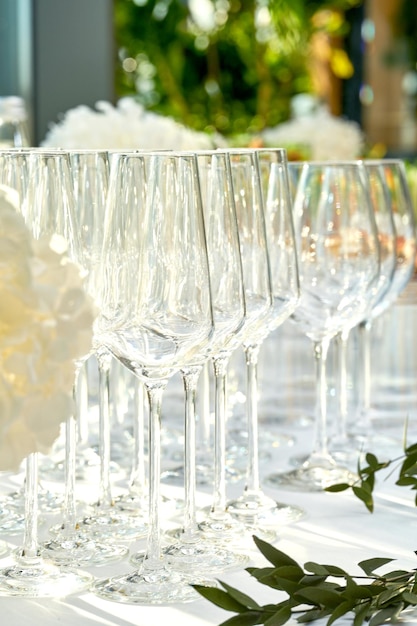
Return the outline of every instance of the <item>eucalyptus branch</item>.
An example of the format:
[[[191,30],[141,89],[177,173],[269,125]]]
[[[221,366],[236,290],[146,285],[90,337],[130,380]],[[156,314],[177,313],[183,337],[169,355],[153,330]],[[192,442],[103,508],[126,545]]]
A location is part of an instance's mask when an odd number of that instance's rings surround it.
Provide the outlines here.
[[[220,587],[195,586],[197,592],[214,604],[236,614],[219,625],[222,626],[249,626],[260,624],[267,626],[281,626],[295,616],[300,624],[327,617],[326,625],[329,626],[342,617],[352,613],[352,626],[360,626],[365,622],[369,622],[369,626],[378,626],[396,618],[407,608],[417,606],[417,577],[416,570],[396,570],[380,575],[375,571],[392,562],[392,558],[375,558],[362,561],[357,564],[364,574],[354,576],[337,566],[308,562],[302,567],[292,558],[255,536],[255,543],[262,554],[272,566],[263,568],[247,568],[246,571],[260,583],[270,587],[274,590],[285,593],[283,600],[275,604],[260,605],[254,599],[225,583],[220,581]],[[357,580],[364,580],[366,583],[358,584]]]
[[[366,465],[362,465],[358,459],[357,473],[358,479],[350,483],[340,483],[329,486],[324,490],[330,492],[342,492],[351,489],[355,496],[359,498],[371,513],[374,509],[374,504],[373,493],[376,481],[376,474],[382,470],[392,466],[391,472],[387,475],[385,479],[389,478],[399,468],[399,472],[395,484],[398,486],[405,486],[416,492],[415,497],[415,504],[417,507],[417,442],[407,447],[405,446],[403,454],[393,459],[385,461],[380,461],[374,454],[369,452],[365,455]]]

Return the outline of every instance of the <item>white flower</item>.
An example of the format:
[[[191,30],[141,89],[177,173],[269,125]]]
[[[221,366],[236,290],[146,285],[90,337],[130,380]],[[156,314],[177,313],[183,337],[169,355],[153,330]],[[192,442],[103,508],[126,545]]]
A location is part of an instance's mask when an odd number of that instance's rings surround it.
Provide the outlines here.
[[[110,102],[101,101],[96,104],[96,111],[82,104],[68,111],[60,123],[52,125],[43,142],[42,146],[72,149],[149,149],[153,150],[160,149],[189,150],[208,149],[225,144],[225,140],[218,136],[211,136],[206,133],[195,131],[180,124],[171,118],[160,115],[146,110],[132,98],[127,97],[120,100],[115,108]]]
[[[89,354],[92,342],[92,329],[95,313],[91,300],[84,291],[79,268],[66,257],[61,238],[54,237],[50,240],[34,240],[16,208],[9,190],[0,186],[0,470],[16,470],[27,455],[36,451],[47,453],[60,432],[60,424],[74,412],[72,393],[75,378],[76,362]]]
[[[345,120],[331,115],[324,107],[308,114],[297,117],[275,127],[264,130],[262,134],[262,138],[266,145],[281,147],[301,145],[306,146],[311,160],[321,161],[334,160],[347,160],[359,158],[362,154],[364,143],[364,136],[358,125],[354,122]]]

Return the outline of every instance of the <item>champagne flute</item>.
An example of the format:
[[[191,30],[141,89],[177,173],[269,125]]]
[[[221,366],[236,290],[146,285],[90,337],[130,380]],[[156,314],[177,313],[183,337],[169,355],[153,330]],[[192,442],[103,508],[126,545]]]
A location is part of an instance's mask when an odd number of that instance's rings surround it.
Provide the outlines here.
[[[143,381],[149,402],[149,530],[145,557],[137,570],[99,581],[95,586],[95,592],[104,599],[137,604],[157,604],[192,600],[197,597],[189,582],[196,579],[174,570],[162,553],[160,507],[160,434],[161,404],[164,390],[170,377],[193,360],[211,340],[213,326],[208,261],[196,157],[188,153],[145,153],[112,154],[109,190],[105,221],[100,282],[100,315],[98,325],[98,341]]]
[[[351,482],[355,477],[348,469],[338,464],[329,452],[327,434],[326,375],[326,359],[331,339],[348,324],[357,322],[362,318],[367,305],[367,295],[378,279],[380,268],[380,255],[377,229],[363,167],[360,162],[308,162],[303,165],[294,200],[294,224],[297,241],[301,294],[299,303],[291,318],[312,341],[316,367],[316,418],[313,448],[307,459],[296,469],[268,476],[267,483],[277,487],[287,487],[304,490],[320,490],[337,482]]]

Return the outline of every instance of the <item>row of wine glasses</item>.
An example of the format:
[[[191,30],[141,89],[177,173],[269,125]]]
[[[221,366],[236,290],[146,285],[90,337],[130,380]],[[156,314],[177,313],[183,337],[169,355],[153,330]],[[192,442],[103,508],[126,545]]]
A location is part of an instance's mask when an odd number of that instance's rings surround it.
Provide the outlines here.
[[[270,475],[267,480],[269,485],[312,490],[320,490],[331,484],[354,481],[354,475],[348,466],[356,467],[360,452],[364,447],[364,435],[369,426],[369,333],[362,352],[363,366],[357,370],[356,382],[359,392],[367,398],[362,403],[359,416],[350,421],[357,436],[347,437],[347,403],[346,341],[351,330],[357,326],[362,333],[371,327],[371,321],[394,302],[413,274],[416,251],[414,213],[406,182],[404,165],[400,160],[368,161],[359,163],[326,165],[314,163],[290,164],[289,169],[295,195],[294,214],[296,232],[301,239],[299,260],[302,301],[291,318],[313,342],[316,362],[316,427],[312,452],[307,459],[303,459],[295,469]],[[326,358],[331,340],[339,342],[338,391],[339,410],[336,420],[334,437],[330,441],[328,435]],[[342,217],[342,207],[349,212],[353,228]],[[362,280],[352,282],[353,274]]]
[[[257,286],[258,274],[252,273],[257,289],[249,310],[245,294],[251,295],[250,285],[239,280],[239,272],[233,275],[241,290],[227,293],[227,303],[232,310],[219,310],[219,318],[213,325],[212,279],[221,266],[216,262],[215,271],[209,271],[198,177],[198,165],[195,155],[145,155],[141,154],[113,155],[105,219],[100,220],[92,209],[81,224],[74,225],[72,212],[64,207],[61,214],[59,202],[34,202],[28,186],[22,206],[25,216],[37,237],[56,228],[55,221],[51,221],[52,210],[70,243],[71,255],[88,270],[90,279],[86,286],[97,299],[100,313],[94,348],[100,363],[100,415],[108,410],[108,368],[106,363],[110,351],[140,377],[147,391],[150,417],[149,504],[149,523],[148,546],[140,575],[120,579],[119,597],[139,597],[154,602],[176,597],[178,577],[167,570],[168,559],[161,564],[159,492],[160,457],[159,452],[160,406],[162,391],[171,375],[187,366],[210,357],[217,366],[227,352],[239,344],[224,323],[228,314],[234,327],[255,325],[271,304],[269,263],[266,249],[263,208],[259,196],[254,204],[252,195],[259,192],[246,181],[255,180],[253,153],[242,155],[242,165],[236,172],[247,187],[242,216],[248,223],[247,241],[255,256],[259,249],[262,254],[262,278]],[[67,427],[67,469],[66,518],[55,537],[44,549],[60,563],[79,562],[85,549],[106,559],[113,557],[95,542],[84,541],[83,531],[91,530],[91,514],[74,526],[74,434],[72,418]],[[33,152],[29,155],[29,180],[36,181],[36,190],[67,189],[66,182],[57,176],[49,165],[68,166],[65,154]],[[216,513],[228,518],[223,500],[219,508],[214,504],[205,528],[219,537],[212,520]],[[224,400],[224,373],[219,370],[218,401],[220,419]],[[33,578],[32,593],[42,594],[41,585],[46,582],[44,573]],[[114,332],[107,324],[108,319],[114,324],[114,306],[121,317]],[[236,238],[233,252],[242,268],[241,250]],[[222,462],[217,464],[221,491],[224,483]],[[82,180],[79,168],[74,167],[78,191]],[[230,244],[227,232],[221,241],[221,248]],[[183,594],[192,593],[190,586],[182,584]],[[98,247],[103,249],[97,273]],[[103,433],[108,429],[108,419],[101,423]],[[224,436],[218,436],[219,446],[224,449]],[[113,537],[117,529],[112,516],[111,523]],[[115,593],[115,582],[111,580],[111,594]],[[34,176],[33,163],[40,168]],[[140,371],[136,363],[136,352],[139,356]],[[67,200],[72,195],[69,191],[63,195]],[[102,464],[107,454],[102,448]],[[213,239],[212,261],[216,252]],[[261,245],[257,244],[257,237],[263,237]],[[235,210],[234,195],[230,207]],[[103,436],[104,448],[109,436]],[[129,524],[134,529],[137,518]],[[163,364],[158,363],[162,350]],[[102,594],[110,593],[105,585]],[[214,232],[218,224],[214,215]],[[151,576],[155,584],[147,585]],[[226,339],[231,345],[224,350]],[[220,299],[215,306],[224,306]]]
[[[62,232],[69,243],[70,256],[86,269],[86,288],[96,302],[98,313],[93,350],[99,365],[100,492],[94,505],[79,517],[75,501],[76,431],[73,416],[66,425],[66,480],[64,518],[44,545],[36,541],[37,456],[28,459],[26,536],[15,567],[0,571],[0,594],[40,596],[74,592],[91,586],[100,597],[120,602],[161,603],[192,600],[195,596],[190,582],[213,584],[211,578],[224,568],[242,566],[248,559],[242,539],[255,532],[274,539],[281,524],[299,520],[303,510],[267,498],[260,485],[257,410],[257,356],[267,335],[289,318],[312,340],[317,368],[317,430],[312,456],[292,472],[271,475],[269,485],[320,489],[331,481],[349,480],[352,473],[336,464],[327,447],[325,362],[330,341],[342,331],[362,322],[377,299],[377,286],[388,286],[388,272],[382,247],[386,232],[377,218],[377,203],[373,204],[371,178],[362,162],[288,165],[284,149],[224,150],[192,153],[176,152],[10,151],[3,167],[4,182],[19,190],[24,217],[36,236]],[[110,481],[110,380],[114,358],[135,376],[136,475],[144,488],[144,434],[143,389],[147,400],[148,431],[147,495],[113,498]],[[161,413],[164,391],[171,376],[180,373],[185,391],[184,500],[182,526],[164,534],[161,492]],[[232,353],[244,349],[247,373],[248,466],[244,492],[231,502],[227,500],[226,446],[227,368]],[[197,381],[208,362],[212,366],[215,383],[215,437],[213,499],[209,510],[197,510],[195,430]],[[126,541],[146,536],[146,550],[129,555],[134,568],[117,577],[97,581],[77,567],[107,563],[127,557]],[[74,384],[75,406],[79,406],[76,377]],[[189,575],[196,569],[204,579]],[[294,182],[294,205],[290,189]]]

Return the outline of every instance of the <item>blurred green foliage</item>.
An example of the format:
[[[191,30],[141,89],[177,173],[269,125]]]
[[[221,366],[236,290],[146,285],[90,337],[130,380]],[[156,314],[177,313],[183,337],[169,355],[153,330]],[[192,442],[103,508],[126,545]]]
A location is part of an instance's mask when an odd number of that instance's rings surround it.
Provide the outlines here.
[[[148,109],[171,116],[192,128],[209,131],[217,130],[226,136],[257,132],[268,126],[273,126],[289,118],[291,98],[297,93],[313,91],[309,69],[309,42],[314,31],[318,28],[343,39],[349,25],[343,18],[345,10],[361,4],[361,0],[186,0],[115,0],[115,31],[118,59],[116,78],[116,90],[118,97],[135,94],[137,99]],[[313,20],[319,10],[324,18],[318,23]]]

